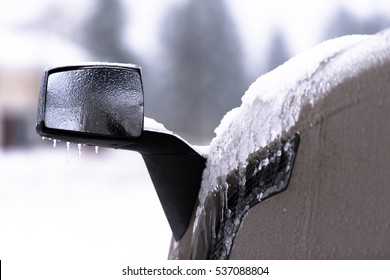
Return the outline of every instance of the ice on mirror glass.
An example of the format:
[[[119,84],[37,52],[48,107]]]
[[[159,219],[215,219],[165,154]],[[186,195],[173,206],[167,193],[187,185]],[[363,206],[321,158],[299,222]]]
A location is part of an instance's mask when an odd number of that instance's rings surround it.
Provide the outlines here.
[[[143,122],[143,95],[141,78],[140,74],[137,70],[117,68],[89,67],[79,69],[60,72],[55,72],[49,75],[47,86],[46,106],[45,117],[45,125],[50,128],[92,133],[105,135],[137,137],[141,134]]]

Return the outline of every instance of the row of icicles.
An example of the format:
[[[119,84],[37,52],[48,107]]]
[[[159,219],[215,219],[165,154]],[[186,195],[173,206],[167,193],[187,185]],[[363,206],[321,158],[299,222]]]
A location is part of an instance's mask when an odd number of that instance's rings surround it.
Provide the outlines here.
[[[60,140],[44,137],[42,135],[42,140],[48,140],[53,141],[53,147],[56,148],[57,144],[57,142],[60,142]],[[69,161],[69,154],[70,146],[71,142],[65,142],[66,144],[67,157],[67,161]],[[82,144],[79,143],[77,144],[78,148],[78,153],[79,161],[81,158]],[[99,146],[95,146],[95,153],[97,154],[99,151]]]

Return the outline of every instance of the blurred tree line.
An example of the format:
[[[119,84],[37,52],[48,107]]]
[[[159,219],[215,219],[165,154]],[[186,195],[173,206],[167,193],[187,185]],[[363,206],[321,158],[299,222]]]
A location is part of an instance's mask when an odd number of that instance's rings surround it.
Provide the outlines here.
[[[124,23],[130,15],[124,8],[121,0],[95,0],[93,13],[76,29],[81,31],[67,34],[91,53],[93,59],[100,61],[109,61],[140,64],[143,68],[145,93],[145,106],[146,116],[155,118],[165,124],[167,128],[181,135],[195,143],[210,143],[214,130],[225,113],[241,103],[240,98],[253,80],[258,76],[269,71],[286,61],[293,55],[290,51],[283,30],[275,30],[271,38],[264,38],[268,45],[266,55],[262,52],[263,65],[259,65],[257,73],[248,73],[244,65],[244,55],[240,45],[240,38],[224,0],[205,0],[189,1],[171,10],[166,16],[159,33],[162,48],[157,61],[149,61],[144,58],[136,57],[125,43],[124,32]],[[390,19],[376,16],[364,20],[344,10],[339,10],[324,31],[323,40],[347,34],[360,33],[372,34],[390,25]]]
[[[213,136],[213,132],[226,112],[240,105],[240,99],[248,85],[239,38],[224,0],[199,0],[197,1],[190,1],[185,5],[172,10],[167,14],[165,22],[160,31],[163,48],[160,60],[158,78],[150,81],[153,94],[149,95],[158,101],[153,104],[151,99],[150,112],[152,116],[154,111],[156,116],[171,127],[175,131],[198,142],[206,139],[210,140]]]

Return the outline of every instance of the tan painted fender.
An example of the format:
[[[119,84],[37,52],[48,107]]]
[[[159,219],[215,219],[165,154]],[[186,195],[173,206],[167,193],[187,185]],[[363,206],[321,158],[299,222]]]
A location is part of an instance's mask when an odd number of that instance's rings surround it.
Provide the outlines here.
[[[333,86],[323,86],[323,94],[313,102],[302,102],[295,123],[278,137],[300,133],[300,143],[289,185],[285,191],[262,202],[250,209],[241,224],[229,255],[229,259],[390,259],[390,29],[374,36],[370,36],[324,60],[321,65],[305,82],[311,84],[313,88],[330,82]],[[199,232],[199,227],[207,227],[213,218],[212,205],[204,205],[204,220],[195,222],[199,213],[194,212],[192,224],[180,242],[172,242],[169,257],[175,259],[207,258],[211,235],[207,230]],[[215,202],[206,199],[206,204]],[[328,75],[322,74],[329,70]]]

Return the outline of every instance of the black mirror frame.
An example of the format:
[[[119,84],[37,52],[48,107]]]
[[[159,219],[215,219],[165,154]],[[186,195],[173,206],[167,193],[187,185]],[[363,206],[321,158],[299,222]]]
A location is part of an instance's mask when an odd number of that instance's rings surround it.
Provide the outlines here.
[[[44,137],[62,139],[60,140],[71,142],[77,142],[83,144],[117,148],[141,137],[142,135],[142,131],[140,137],[120,137],[80,132],[50,128],[45,125],[45,116],[46,100],[48,81],[49,76],[54,73],[61,72],[84,69],[85,68],[101,68],[124,69],[131,69],[137,71],[141,78],[142,94],[143,96],[142,72],[139,66],[132,64],[106,63],[98,63],[92,64],[84,64],[47,68],[44,73],[41,83],[38,105],[37,120],[37,125],[36,127],[38,134]],[[143,129],[143,122],[142,127]]]

